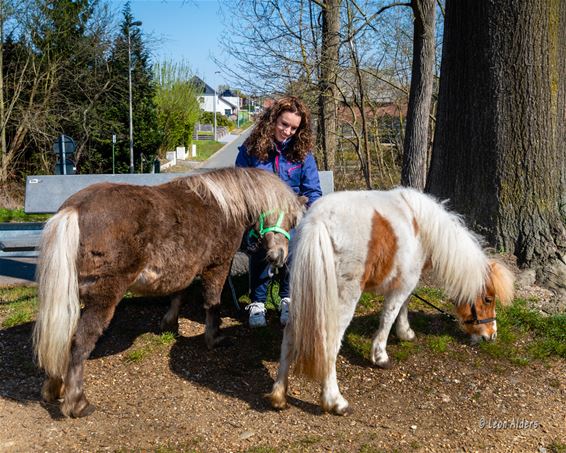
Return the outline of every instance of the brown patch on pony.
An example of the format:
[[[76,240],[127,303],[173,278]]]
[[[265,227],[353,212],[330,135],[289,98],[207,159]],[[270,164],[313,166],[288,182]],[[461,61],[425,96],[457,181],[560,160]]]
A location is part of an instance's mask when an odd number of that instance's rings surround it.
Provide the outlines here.
[[[361,280],[361,287],[365,290],[382,286],[385,280],[391,273],[393,269],[394,259],[398,249],[397,242],[397,238],[390,223],[376,211],[373,216],[370,240],[369,241],[364,273]]]
[[[414,232],[415,237],[418,236],[419,232],[419,226],[415,217],[413,217],[412,222],[412,224]]]

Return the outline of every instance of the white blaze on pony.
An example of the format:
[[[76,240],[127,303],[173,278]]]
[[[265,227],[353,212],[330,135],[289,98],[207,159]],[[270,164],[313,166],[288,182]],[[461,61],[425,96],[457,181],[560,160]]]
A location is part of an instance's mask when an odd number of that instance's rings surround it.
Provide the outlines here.
[[[397,318],[396,333],[401,340],[413,340],[415,335],[409,324],[407,314],[408,299],[418,282],[424,265],[429,265],[450,298],[454,300],[457,315],[464,330],[471,335],[473,341],[494,340],[496,336],[495,296],[504,304],[512,301],[514,276],[503,264],[486,256],[477,237],[466,229],[458,215],[449,212],[433,198],[410,188],[399,188],[389,191],[337,192],[324,197],[314,204],[298,227],[291,274],[290,322],[284,332],[279,372],[271,393],[267,395],[274,408],[285,408],[289,366],[294,362],[298,371],[322,383],[321,405],[325,411],[341,414],[349,412],[348,403],[339,392],[335,366],[343,335],[352,318],[362,291],[370,291],[384,295],[384,304],[378,329],[373,340],[371,359],[378,366],[389,367],[386,343],[392,324]]]

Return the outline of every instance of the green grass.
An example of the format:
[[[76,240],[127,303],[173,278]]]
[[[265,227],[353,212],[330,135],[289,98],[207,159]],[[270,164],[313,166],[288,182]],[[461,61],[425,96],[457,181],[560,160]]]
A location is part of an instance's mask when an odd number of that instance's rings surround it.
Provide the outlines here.
[[[207,159],[224,146],[224,144],[213,140],[199,140],[192,143],[196,144],[197,152],[197,156],[191,159],[199,161],[203,161]]]
[[[255,122],[247,120],[249,121],[244,122],[239,125],[239,129],[242,130],[244,130],[251,126]]]
[[[363,293],[358,302],[356,309],[356,315],[362,315],[370,313],[377,313],[380,309],[383,298],[382,296],[378,296],[372,293]]]
[[[1,326],[4,328],[9,328],[28,323],[34,319],[37,308],[37,293],[36,288],[24,287],[16,287],[12,288],[0,288],[0,319],[2,319]]]
[[[398,345],[392,349],[392,356],[396,359],[400,361],[406,360],[417,351],[418,351],[419,347],[416,342],[408,341],[401,341]]]
[[[26,214],[22,208],[16,209],[10,209],[0,208],[0,222],[35,222],[46,221],[52,214]]]
[[[496,342],[480,344],[480,349],[492,356],[499,358],[506,358],[517,364],[526,364],[535,359],[542,360],[552,357],[566,358],[566,314],[545,316],[527,307],[527,301],[518,298],[510,307],[498,307],[497,314],[498,337]]]
[[[555,357],[566,358],[566,314],[546,316],[528,308],[527,301],[518,299],[509,307],[498,306],[497,315],[498,336],[496,342],[482,342],[479,346],[480,351],[489,356],[519,365],[525,365],[534,360],[544,360]],[[356,310],[356,316],[346,332],[344,344],[352,352],[369,360],[371,356],[372,338],[378,326],[379,311],[381,307],[381,298],[365,292],[361,297]],[[388,341],[388,353],[398,360],[405,360],[424,346],[431,352],[440,354],[450,351],[453,344],[458,341],[451,333],[425,334],[428,321],[425,317],[412,315],[412,327],[421,333],[415,342],[399,341]],[[451,304],[445,299],[442,291],[431,287],[420,287],[416,292],[422,297],[449,313],[453,311]],[[435,313],[434,309],[413,297],[410,308],[414,311],[416,307],[429,313]]]
[[[548,446],[548,451],[551,453],[566,453],[566,445],[563,441],[557,440],[553,440]]]
[[[432,335],[426,338],[427,344],[430,350],[437,353],[443,353],[447,351],[450,344],[454,341],[453,337],[446,335],[436,336],[438,335]]]
[[[254,447],[250,447],[243,451],[246,453],[275,453],[279,451],[276,448],[267,446],[252,446]]]
[[[354,331],[348,330],[345,336],[345,345],[349,350],[354,352],[358,355],[365,358],[365,359],[370,360],[371,356],[372,345],[371,336],[363,335]]]
[[[131,350],[125,354],[124,360],[129,363],[138,363],[154,353],[172,344],[175,340],[175,334],[171,332],[165,332],[159,335],[151,333],[144,334],[137,338]]]
[[[151,450],[154,453],[197,453],[201,451],[191,446],[177,446],[164,445],[155,447],[155,449]],[[119,448],[114,450],[115,453],[137,453],[143,450],[135,448]],[[200,440],[193,442],[196,443],[200,442]]]
[[[277,281],[273,281],[268,288],[267,294],[267,298],[265,302],[265,306],[267,310],[271,310],[278,311],[281,298],[280,299],[279,292],[279,284]],[[240,302],[246,305],[252,302],[248,295],[243,295],[239,298],[239,302]]]

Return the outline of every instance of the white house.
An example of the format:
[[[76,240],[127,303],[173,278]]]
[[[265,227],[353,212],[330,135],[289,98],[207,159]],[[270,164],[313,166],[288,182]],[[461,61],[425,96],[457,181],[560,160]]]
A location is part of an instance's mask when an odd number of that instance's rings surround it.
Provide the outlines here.
[[[217,114],[222,114],[229,117],[233,115],[237,115],[240,109],[240,98],[227,90],[221,93],[218,93],[211,87],[198,77],[194,76],[190,82],[201,92],[198,95],[200,107],[203,111],[209,112],[213,112],[216,110]]]

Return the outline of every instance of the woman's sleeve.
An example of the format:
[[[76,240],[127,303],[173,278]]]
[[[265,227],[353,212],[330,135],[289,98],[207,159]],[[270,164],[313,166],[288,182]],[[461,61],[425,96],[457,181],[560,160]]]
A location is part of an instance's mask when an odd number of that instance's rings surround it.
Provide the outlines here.
[[[322,193],[317,165],[313,155],[309,153],[306,157],[303,165],[303,169],[301,181],[300,194],[306,196],[308,199],[307,208],[315,201],[322,196]]]
[[[239,150],[235,163],[235,167],[251,167],[252,165],[251,163],[249,153],[248,155],[247,149],[245,145],[240,145]]]

